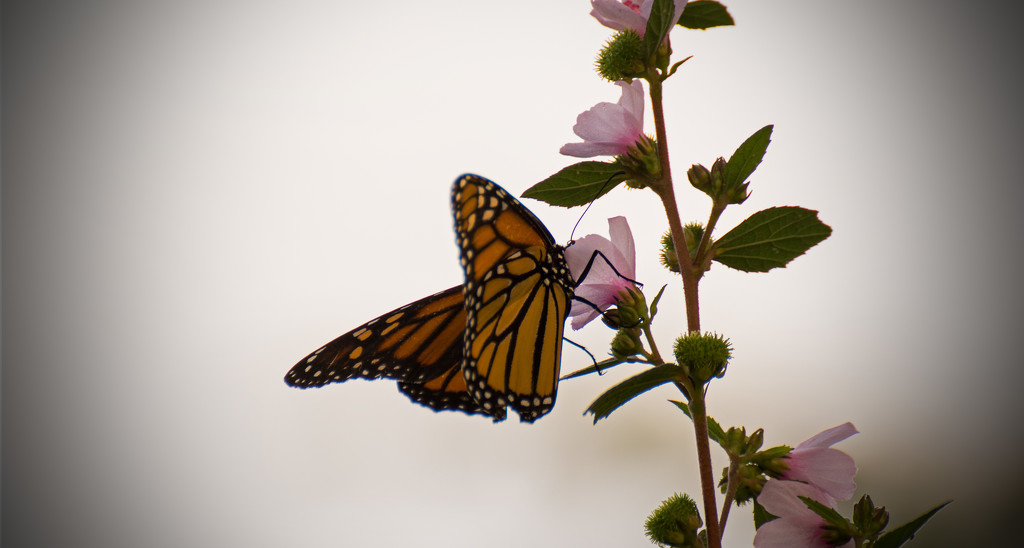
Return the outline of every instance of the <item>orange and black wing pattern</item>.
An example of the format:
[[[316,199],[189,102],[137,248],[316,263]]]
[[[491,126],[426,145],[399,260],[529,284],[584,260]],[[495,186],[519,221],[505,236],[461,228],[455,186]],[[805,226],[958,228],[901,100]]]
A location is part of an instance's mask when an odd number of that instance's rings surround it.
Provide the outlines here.
[[[455,181],[452,197],[457,242],[465,275],[465,283],[389,312],[331,341],[296,364],[284,377],[288,385],[305,388],[356,378],[388,378],[398,380],[399,389],[416,402],[436,410],[459,410],[472,414],[484,414],[499,422],[506,418],[508,406],[513,408],[524,422],[532,422],[550,411],[554,403],[559,375],[562,336],[575,288],[562,251],[543,224],[516,199],[490,180],[466,174]]]
[[[382,315],[333,340],[307,356],[289,370],[285,377],[286,384],[301,388],[316,387],[353,378],[377,379],[382,377],[398,380],[400,390],[413,400],[436,410],[460,410],[469,413],[486,413],[469,394],[461,371],[466,317],[462,286],[455,286]]]
[[[466,279],[464,286],[466,317],[462,370],[469,393],[487,415],[498,421],[505,419],[507,407],[512,407],[524,422],[532,422],[551,410],[556,396],[564,325],[574,294],[574,285],[562,251],[544,225],[515,198],[493,182],[475,175],[464,175],[455,181],[452,198],[456,235]]]

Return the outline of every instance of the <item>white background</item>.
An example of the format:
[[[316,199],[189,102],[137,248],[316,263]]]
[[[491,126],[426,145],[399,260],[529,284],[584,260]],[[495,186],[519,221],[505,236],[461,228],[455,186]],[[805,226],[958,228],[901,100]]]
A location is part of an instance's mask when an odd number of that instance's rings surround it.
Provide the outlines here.
[[[3,168],[3,525],[5,546],[647,546],[642,520],[661,500],[676,491],[698,494],[691,427],[659,388],[595,426],[581,413],[595,396],[633,370],[562,383],[555,411],[532,426],[431,411],[409,403],[390,382],[354,382],[301,392],[281,382],[288,367],[329,339],[383,312],[461,281],[448,206],[450,183],[462,172],[478,172],[517,194],[574,160],[558,155],[579,112],[620,95],[590,69],[609,31],[590,18],[587,1],[397,2],[87,2],[4,5]],[[977,2],[845,2],[729,0],[737,27],[673,33],[676,56],[695,55],[665,87],[669,139],[684,222],[705,219],[708,202],[683,179],[687,167],[726,155],[762,125],[777,125],[765,161],[753,176],[751,199],[723,216],[723,230],[766,206],[799,205],[818,210],[835,234],[784,270],[749,276],[716,265],[702,283],[702,326],[729,336],[736,348],[727,376],[709,389],[710,413],[724,424],[766,428],[766,444],[794,444],[827,427],[851,420],[862,432],[841,444],[859,463],[858,484],[900,524],[946,498],[956,499],[911,546],[954,546],[1002,539],[1010,496],[1022,487],[1012,456],[1021,450],[1017,340],[1021,331],[1019,183],[1021,81],[1012,14]],[[594,205],[575,234],[607,233],[606,217],[626,214],[638,242],[638,277],[652,293],[668,283],[656,332],[665,354],[684,324],[680,284],[657,264],[657,242],[667,226],[654,193],[619,189]],[[564,244],[581,213],[524,201]],[[749,546],[752,532],[747,508],[731,515],[726,546]],[[597,323],[569,336],[600,356],[612,332]],[[563,372],[589,364],[585,354],[566,346]]]

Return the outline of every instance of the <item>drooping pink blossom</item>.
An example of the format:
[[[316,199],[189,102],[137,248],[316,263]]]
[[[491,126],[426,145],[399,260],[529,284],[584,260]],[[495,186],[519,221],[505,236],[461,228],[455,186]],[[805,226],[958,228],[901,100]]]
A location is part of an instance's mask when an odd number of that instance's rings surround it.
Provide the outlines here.
[[[592,234],[575,241],[565,249],[565,258],[574,279],[580,282],[574,294],[592,304],[585,303],[578,300],[574,301],[570,313],[573,329],[579,329],[597,317],[614,303],[620,291],[628,289],[634,286],[631,280],[635,280],[635,254],[634,241],[626,217],[618,216],[608,219],[610,240],[600,235]],[[588,263],[591,268],[583,275]],[[609,260],[615,269],[608,265]],[[596,255],[598,251],[604,256]]]
[[[641,37],[645,34],[647,23],[651,13],[654,0],[591,0],[592,8],[591,15],[597,19],[601,24],[614,30],[634,29]],[[674,0],[674,22],[677,22],[687,4],[687,0]]]
[[[621,80],[615,83],[623,89],[618,103],[601,102],[578,116],[572,131],[585,142],[565,144],[559,151],[564,155],[583,158],[606,155],[611,156],[626,154],[629,147],[633,146],[643,135],[644,92],[642,83],[635,79],[631,84]]]
[[[836,503],[828,494],[815,486],[795,481],[772,479],[765,483],[756,501],[777,518],[762,525],[757,529],[753,543],[755,548],[831,548],[823,538],[825,520],[813,511],[798,497],[804,496],[834,508]],[[845,546],[853,546],[852,541]]]
[[[824,431],[802,442],[793,449],[786,460],[789,469],[782,474],[782,479],[801,481],[815,486],[837,500],[846,500],[852,497],[856,489],[856,485],[853,479],[857,469],[854,460],[847,453],[829,447],[857,433],[856,427],[848,422]]]

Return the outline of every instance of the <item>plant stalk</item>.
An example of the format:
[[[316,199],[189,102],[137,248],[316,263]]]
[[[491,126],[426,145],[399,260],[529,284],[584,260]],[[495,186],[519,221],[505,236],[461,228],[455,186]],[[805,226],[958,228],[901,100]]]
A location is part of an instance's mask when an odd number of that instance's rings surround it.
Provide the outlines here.
[[[727,491],[723,503],[720,520],[720,530],[724,533],[731,507],[738,489],[739,469],[739,461],[731,458],[730,466],[728,471],[727,480]]]
[[[696,386],[689,403],[692,420],[694,425],[704,507],[705,515],[705,526],[708,536],[709,548],[721,548],[721,528],[718,520],[715,481],[711,460],[706,410],[703,392]]]
[[[659,74],[648,79],[661,171],[661,176],[649,185],[661,199],[666,212],[683,283],[687,320],[688,332],[700,332],[698,285],[702,273],[690,256],[674,194],[670,166],[662,96],[662,81]],[[715,485],[710,452],[710,446],[704,397],[700,387],[693,387],[689,394],[691,415],[695,433],[704,508],[705,527],[708,539],[708,548],[721,548],[721,532],[718,519]]]
[[[662,83],[658,77],[648,79],[662,176],[656,181],[652,181],[649,185],[660,198],[666,213],[683,283],[688,332],[700,331],[699,300],[698,286],[701,273],[697,265],[691,260],[674,194],[670,166],[662,98]]]

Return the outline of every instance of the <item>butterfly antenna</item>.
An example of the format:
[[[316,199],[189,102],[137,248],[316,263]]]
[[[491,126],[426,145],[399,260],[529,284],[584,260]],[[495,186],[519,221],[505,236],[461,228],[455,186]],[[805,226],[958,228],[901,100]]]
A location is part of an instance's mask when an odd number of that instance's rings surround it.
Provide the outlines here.
[[[572,230],[569,241],[572,242],[574,235],[576,229],[582,220],[582,219],[596,200],[598,198],[604,194],[605,189],[612,181],[612,180],[621,175],[625,175],[625,171],[618,171],[609,177],[607,181],[601,186],[595,196],[589,202],[577,221]]]

